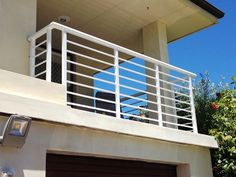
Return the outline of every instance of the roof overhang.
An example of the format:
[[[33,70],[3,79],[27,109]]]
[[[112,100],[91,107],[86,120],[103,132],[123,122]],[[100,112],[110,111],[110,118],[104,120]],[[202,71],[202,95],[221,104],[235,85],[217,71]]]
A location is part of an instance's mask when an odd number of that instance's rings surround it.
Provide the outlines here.
[[[171,42],[217,23],[219,18],[223,17],[224,13],[219,10],[204,0],[124,0],[76,0],[72,1],[62,0],[59,1],[55,0],[38,0],[37,9],[37,30],[38,30],[47,25],[52,21],[56,21],[59,16],[65,15],[69,16],[71,20],[66,25],[79,30],[95,36],[123,46],[142,53],[143,52],[142,39],[142,28],[147,25],[158,20],[166,24],[167,28],[167,34],[168,42]]]
[[[214,16],[219,19],[220,18],[224,17],[224,13],[211,4],[209,3],[205,0],[189,0],[192,2],[208,12],[209,13],[213,15]]]

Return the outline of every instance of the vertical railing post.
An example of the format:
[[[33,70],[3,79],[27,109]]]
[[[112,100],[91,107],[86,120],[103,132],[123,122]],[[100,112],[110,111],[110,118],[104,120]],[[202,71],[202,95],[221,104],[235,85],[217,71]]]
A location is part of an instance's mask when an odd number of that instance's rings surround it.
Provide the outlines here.
[[[30,42],[30,76],[33,77],[35,76],[35,49],[36,51],[35,46],[36,44],[35,39],[32,39]]]
[[[116,110],[116,117],[119,118],[121,117],[120,108],[120,90],[119,75],[119,53],[117,49],[114,49],[114,65],[115,81],[115,94]]]
[[[160,81],[159,67],[160,66],[156,65],[156,88],[157,102],[158,118],[159,122],[159,126],[163,127],[163,123],[162,112],[161,97]]]
[[[62,31],[62,65],[61,70],[62,74],[61,72],[62,76],[62,86],[63,84],[66,88],[64,89],[67,89],[67,33],[64,31]]]
[[[194,101],[193,88],[192,83],[192,79],[190,75],[189,77],[189,87],[190,99],[190,103],[192,118],[193,127],[193,131],[194,133],[198,133],[197,123],[196,116]]]
[[[47,47],[46,62],[46,80],[50,82],[51,82],[51,75],[52,59],[52,29],[49,28],[47,32]]]

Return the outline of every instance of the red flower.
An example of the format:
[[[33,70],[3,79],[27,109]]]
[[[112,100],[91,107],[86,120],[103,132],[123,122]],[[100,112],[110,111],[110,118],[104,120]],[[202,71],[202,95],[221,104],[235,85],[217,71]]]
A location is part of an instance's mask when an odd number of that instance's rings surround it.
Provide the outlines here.
[[[213,110],[217,111],[219,107],[214,101],[211,106]]]

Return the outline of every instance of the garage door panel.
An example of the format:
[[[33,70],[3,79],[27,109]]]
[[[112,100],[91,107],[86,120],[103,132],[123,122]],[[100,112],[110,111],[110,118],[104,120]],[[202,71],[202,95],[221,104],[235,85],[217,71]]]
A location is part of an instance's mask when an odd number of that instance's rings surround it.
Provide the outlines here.
[[[80,156],[57,155],[55,154],[47,154],[46,171],[46,177],[61,177],[59,176],[68,177],[126,177],[176,177],[176,166],[172,165],[159,164],[155,163],[150,163],[137,161],[125,160],[112,159],[92,157]]]

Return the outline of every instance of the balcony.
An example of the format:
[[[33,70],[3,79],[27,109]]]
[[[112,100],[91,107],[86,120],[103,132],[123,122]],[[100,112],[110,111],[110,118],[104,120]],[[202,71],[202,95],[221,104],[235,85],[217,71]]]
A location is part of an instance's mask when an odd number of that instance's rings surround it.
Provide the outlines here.
[[[95,37],[66,26],[53,22],[36,33],[29,38],[31,46],[30,55],[30,66],[31,76],[37,78],[64,85],[67,96],[67,105],[75,109],[87,111],[94,113],[94,115],[101,114],[109,116],[111,120],[116,118],[164,127],[193,132],[197,134],[197,128],[193,97],[192,79],[195,74],[136,52]]]

